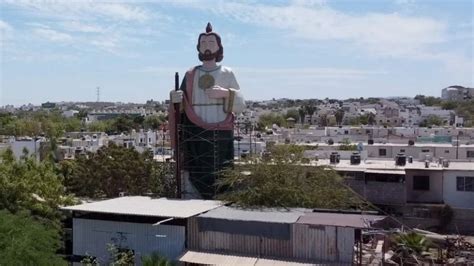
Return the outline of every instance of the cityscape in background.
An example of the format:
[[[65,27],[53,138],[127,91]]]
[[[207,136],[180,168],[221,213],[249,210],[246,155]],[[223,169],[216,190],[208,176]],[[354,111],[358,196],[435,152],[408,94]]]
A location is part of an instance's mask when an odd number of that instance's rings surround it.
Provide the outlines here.
[[[474,265],[474,1],[465,0],[433,1],[407,0],[350,1],[338,0],[255,0],[176,1],[0,0],[0,265],[142,266],[201,265],[245,266],[284,265]]]

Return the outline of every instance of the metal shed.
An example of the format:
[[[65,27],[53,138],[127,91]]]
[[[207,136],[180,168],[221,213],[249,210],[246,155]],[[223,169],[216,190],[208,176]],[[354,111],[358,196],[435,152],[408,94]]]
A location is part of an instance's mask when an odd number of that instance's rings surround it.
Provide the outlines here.
[[[220,201],[202,200],[186,200],[161,198],[155,199],[147,197],[137,196],[133,197],[124,197],[61,208],[73,212],[73,255],[80,257],[87,255],[94,256],[103,264],[109,260],[108,244],[113,244],[122,249],[132,250],[135,255],[136,264],[140,265],[142,256],[155,252],[175,260],[185,249],[187,218],[218,207],[222,205]]]
[[[328,213],[316,212],[303,214],[294,225],[293,230],[293,253],[295,258],[328,263],[352,263],[353,259],[354,245],[356,242],[356,235],[360,235],[360,229],[369,228],[377,221],[384,219],[384,216],[358,214]]]
[[[188,222],[188,249],[193,250],[216,252],[224,252],[232,254],[242,254],[251,256],[264,257],[293,258],[292,232],[292,226],[303,213],[312,211],[311,210],[301,209],[282,210],[272,209],[267,209],[249,210],[223,206],[189,219]]]

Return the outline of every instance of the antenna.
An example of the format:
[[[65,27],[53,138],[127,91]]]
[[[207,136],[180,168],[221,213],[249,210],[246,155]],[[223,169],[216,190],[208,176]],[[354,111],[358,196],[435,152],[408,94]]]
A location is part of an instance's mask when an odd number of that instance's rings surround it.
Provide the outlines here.
[[[96,89],[97,100],[95,101],[99,102],[100,100],[100,88],[99,85]]]

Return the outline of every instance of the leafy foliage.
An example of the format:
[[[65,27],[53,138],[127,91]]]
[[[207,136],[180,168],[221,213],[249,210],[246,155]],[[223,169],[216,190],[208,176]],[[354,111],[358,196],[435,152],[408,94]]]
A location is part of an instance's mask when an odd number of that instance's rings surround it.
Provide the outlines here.
[[[114,197],[118,196],[119,192],[125,192],[132,195],[139,195],[151,192],[164,196],[175,197],[175,185],[174,180],[170,174],[172,170],[153,160],[153,155],[151,151],[145,152],[141,154],[134,149],[117,146],[112,144],[107,147],[102,147],[95,153],[89,153],[85,156],[79,156],[75,161],[71,162],[63,163],[62,170],[66,178],[66,185],[69,191],[79,196],[96,197],[104,196],[109,197]]]
[[[266,128],[270,128],[275,124],[278,126],[282,127],[286,127],[287,125],[286,119],[283,115],[274,113],[269,113],[267,114],[262,114],[259,118],[259,120],[257,126],[258,130],[262,131]]]
[[[438,126],[443,125],[443,120],[438,116],[434,115],[430,115],[426,120],[421,122],[420,125],[421,127],[434,126],[432,125]]]
[[[16,161],[11,150],[8,150],[0,156],[1,165],[0,163],[0,209],[5,209],[13,213],[25,210],[30,211],[32,215],[43,218],[57,224],[61,216],[57,208],[61,205],[67,204],[72,202],[71,198],[64,196],[64,187],[62,183],[62,177],[58,173],[53,163],[49,161],[38,162],[34,159],[25,155],[20,161]]]
[[[398,247],[402,246],[417,254],[421,254],[422,252],[427,250],[431,244],[424,236],[415,232],[403,232],[405,233],[400,233],[394,236],[393,240],[396,246]]]
[[[348,139],[344,139],[342,143],[340,144],[338,148],[339,150],[350,151],[357,151],[357,145],[355,144],[351,144],[350,140]]]
[[[66,265],[68,264],[55,254],[60,245],[60,236],[57,230],[50,225],[46,225],[36,220],[22,212],[15,215],[5,210],[0,210],[0,265]]]
[[[297,207],[343,209],[368,207],[351,191],[342,185],[340,176],[329,167],[321,166],[306,167],[302,166],[304,147],[293,145],[276,145],[272,147],[270,157],[265,160],[252,159],[246,163],[237,165],[222,172],[222,178],[218,180],[217,185],[228,190],[217,197],[223,200],[232,202],[244,207]]]
[[[132,250],[123,250],[116,245],[114,244],[109,244],[107,247],[111,260],[112,260],[110,264],[112,266],[126,266],[135,265],[135,256]]]
[[[156,252],[155,252],[150,255],[144,256],[142,258],[142,265],[145,266],[172,266],[175,264],[169,260],[165,257]]]

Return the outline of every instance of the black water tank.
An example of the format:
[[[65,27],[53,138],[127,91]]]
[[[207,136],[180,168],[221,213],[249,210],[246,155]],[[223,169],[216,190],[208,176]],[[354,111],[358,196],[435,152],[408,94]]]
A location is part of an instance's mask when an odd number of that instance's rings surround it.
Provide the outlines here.
[[[373,145],[374,144],[374,140],[373,139],[369,139],[368,141],[368,145]]]
[[[352,165],[356,165],[360,164],[361,160],[361,157],[359,153],[355,152],[350,156],[350,164]]]
[[[330,155],[330,162],[331,164],[335,164],[339,163],[340,159],[340,154],[339,156],[338,152],[332,152]]]
[[[410,156],[408,158],[408,163],[411,163],[409,164],[413,163],[413,158],[414,157]]]
[[[408,143],[408,145],[413,146],[415,144],[414,140],[409,140]]]
[[[399,166],[405,166],[406,164],[406,159],[407,159],[405,154],[401,153],[399,153],[398,155],[397,153],[396,160],[396,165]]]

